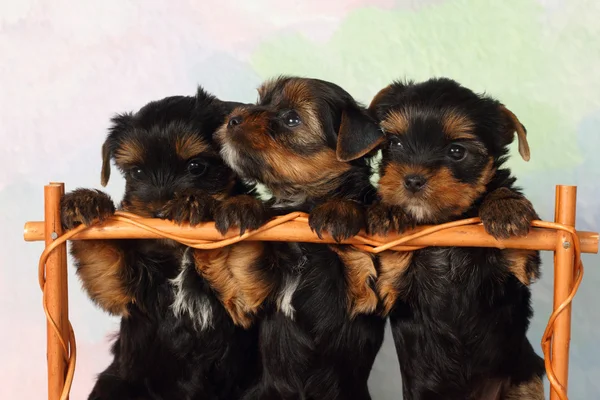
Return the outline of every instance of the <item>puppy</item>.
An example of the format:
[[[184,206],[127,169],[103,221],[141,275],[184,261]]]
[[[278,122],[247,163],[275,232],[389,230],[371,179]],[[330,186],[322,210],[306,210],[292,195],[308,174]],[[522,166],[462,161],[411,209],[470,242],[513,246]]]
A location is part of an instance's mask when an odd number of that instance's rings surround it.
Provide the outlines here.
[[[256,348],[257,330],[249,328],[248,321],[234,320],[220,302],[222,293],[215,291],[195,268],[197,253],[171,240],[91,240],[72,242],[71,249],[83,287],[96,304],[111,314],[121,316],[120,330],[112,349],[114,361],[99,377],[89,399],[235,399],[253,381],[258,359]],[[113,118],[109,134],[102,148],[102,186],[108,183],[112,159],[125,178],[126,186],[120,209],[148,218],[159,217],[193,225],[212,219],[219,202],[229,196],[250,193],[222,161],[212,139],[212,134],[235,103],[222,102],[199,88],[196,97],[175,96],[149,103],[134,114],[122,114]],[[62,222],[67,229],[96,220],[103,220],[115,213],[115,205],[106,193],[88,189],[76,189],[62,199]],[[253,259],[253,252],[240,248],[207,252],[213,276],[227,275],[227,262],[240,264]]]
[[[291,243],[279,251],[293,258],[294,262],[279,261],[279,269],[264,270],[259,281],[272,287],[262,309],[260,328],[260,349],[263,369],[261,382],[248,392],[244,399],[370,399],[367,382],[374,359],[383,341],[384,319],[374,314],[378,301],[373,285],[376,275],[374,263],[371,256],[349,248],[319,244]],[[346,135],[377,135],[378,127],[363,108],[345,91],[335,84],[319,80],[294,77],[281,77],[264,83],[259,89],[259,99],[256,105],[236,108],[216,134],[223,158],[230,167],[245,179],[265,185],[274,196],[266,206],[272,208],[262,216],[299,210],[310,212],[309,225],[320,235],[327,232],[339,240],[354,236],[365,224],[364,206],[375,199],[375,191],[370,182],[370,168],[364,158],[349,163],[338,160],[336,154],[345,154],[346,148],[338,146],[340,138]],[[236,206],[233,197],[227,218],[217,217],[216,224],[223,232],[234,226],[244,229],[248,223],[255,223],[254,217],[247,220],[246,207]]]
[[[385,315],[389,314],[396,347],[401,366],[405,399],[543,399],[544,362],[534,351],[526,336],[532,312],[529,285],[540,275],[540,257],[537,251],[487,248],[450,248],[430,247],[410,253],[388,252],[379,256],[380,270],[377,286]],[[526,161],[530,158],[525,129],[514,114],[495,99],[479,95],[449,79],[432,79],[422,83],[393,83],[375,96],[369,109],[380,123],[380,137],[354,138],[347,136],[342,139],[364,144],[352,157],[382,149],[378,194],[380,200],[368,210],[368,229],[370,233],[385,234],[390,230],[402,231],[418,224],[437,224],[472,217],[481,217],[486,231],[498,239],[527,235],[531,221],[538,218],[532,205],[515,185],[515,179],[504,165],[510,143],[517,131],[520,153]]]

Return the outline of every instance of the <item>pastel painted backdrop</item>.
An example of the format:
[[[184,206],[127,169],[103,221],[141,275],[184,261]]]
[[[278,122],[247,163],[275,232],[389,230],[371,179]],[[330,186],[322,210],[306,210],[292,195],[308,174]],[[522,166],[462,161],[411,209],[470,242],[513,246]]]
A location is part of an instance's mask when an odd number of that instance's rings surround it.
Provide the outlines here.
[[[45,323],[35,265],[43,245],[22,242],[23,222],[42,218],[42,187],[48,181],[65,181],[69,190],[79,186],[100,187],[100,148],[112,113],[136,109],[151,100],[174,94],[192,94],[199,83],[226,100],[254,101],[259,81],[279,73],[298,74],[331,80],[343,86],[364,103],[392,79],[449,76],[476,90],[488,92],[504,101],[528,128],[533,159],[527,164],[515,156],[510,162],[526,192],[545,219],[552,219],[554,184],[579,185],[577,228],[600,230],[600,24],[600,3],[596,0],[510,0],[487,2],[476,0],[367,0],[241,1],[225,0],[136,2],[132,1],[0,0],[0,244],[0,399],[40,399],[45,397]],[[574,303],[570,391],[572,400],[600,398],[600,357],[599,256],[586,256],[587,274]],[[69,292],[71,319],[79,340],[78,364],[71,399],[85,399],[96,375],[109,363],[108,342],[118,323],[95,308],[83,293],[71,267]],[[398,399],[400,388],[398,367],[389,335],[372,372],[371,389],[375,400]],[[553,275],[548,254],[542,280],[534,286],[535,317],[529,334],[537,349],[550,310]],[[121,197],[123,181],[115,176],[106,190],[117,199]]]

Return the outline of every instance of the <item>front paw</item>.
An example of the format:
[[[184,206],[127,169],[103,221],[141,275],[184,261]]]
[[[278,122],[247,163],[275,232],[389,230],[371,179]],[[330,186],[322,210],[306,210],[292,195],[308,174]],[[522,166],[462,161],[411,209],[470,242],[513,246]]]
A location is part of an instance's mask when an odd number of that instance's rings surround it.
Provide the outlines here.
[[[61,223],[64,229],[71,229],[81,224],[88,226],[92,224],[96,220],[101,222],[115,214],[115,207],[113,202],[109,195],[101,191],[92,189],[77,189],[64,195],[61,201]]]
[[[311,212],[309,216],[309,225],[312,231],[316,233],[320,239],[323,239],[322,234],[327,231],[334,239],[337,242],[350,238],[358,234],[360,230],[365,227],[365,214],[363,206],[353,201],[345,200],[331,200],[316,206]]]
[[[401,207],[379,203],[376,203],[369,207],[367,211],[367,232],[371,235],[378,235],[383,236],[387,235],[390,231],[394,231],[398,233],[402,233],[406,230],[414,228],[416,225],[415,221],[407,214],[404,211]]]
[[[262,226],[270,218],[270,214],[266,205],[258,199],[248,195],[241,195],[227,199],[219,204],[215,212],[215,227],[223,236],[233,227],[238,227],[240,231],[240,235],[244,234],[246,230],[255,230]]]
[[[479,215],[481,219],[486,232],[498,239],[505,239],[512,237],[526,236],[528,234],[532,221],[539,218],[530,201],[519,194],[512,191],[506,188],[501,188],[491,193],[484,201],[480,209]]]
[[[160,218],[173,221],[180,225],[187,222],[192,226],[198,225],[199,223],[212,220],[214,215],[214,211],[216,207],[217,201],[207,193],[197,190],[185,190],[175,194],[174,198],[169,201],[164,205],[159,214]]]

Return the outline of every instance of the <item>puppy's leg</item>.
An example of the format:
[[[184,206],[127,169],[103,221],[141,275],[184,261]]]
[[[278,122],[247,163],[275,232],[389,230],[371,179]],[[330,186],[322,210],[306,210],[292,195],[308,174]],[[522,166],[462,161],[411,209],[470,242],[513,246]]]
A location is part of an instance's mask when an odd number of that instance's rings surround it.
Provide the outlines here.
[[[196,250],[194,254],[194,263],[197,270],[217,294],[221,302],[232,319],[234,323],[245,328],[250,327],[256,314],[266,298],[271,293],[272,285],[264,274],[261,263],[264,248],[264,244],[259,242],[242,242],[225,248],[210,251]]]
[[[127,305],[134,300],[128,287],[129,283],[125,273],[125,252],[122,241],[110,240],[84,240],[72,242],[70,251],[75,260],[77,268],[77,273],[81,280],[84,288],[92,300],[102,308],[112,314],[117,315],[127,315]],[[61,214],[62,224],[65,229],[71,229],[81,224],[89,225],[96,220],[101,221],[114,214],[115,210],[114,204],[108,195],[100,191],[85,189],[78,189],[65,195],[61,201]]]
[[[538,376],[536,376],[529,380],[530,381],[523,382],[517,385],[512,385],[507,388],[504,395],[501,400],[545,400],[544,389],[542,378]]]
[[[483,223],[485,230],[491,235],[498,239],[506,239],[512,236],[525,236],[529,231],[531,222],[539,218],[530,201],[520,194],[507,188],[499,188],[486,196],[480,208],[479,215]]]
[[[512,369],[512,381],[508,382],[503,391],[502,400],[545,400],[544,388],[542,379],[546,372],[545,370],[544,359],[536,354],[529,340],[525,339],[522,345],[521,351]]]
[[[387,316],[395,305],[406,285],[402,283],[402,278],[410,264],[413,253],[409,252],[383,251],[379,256],[379,268],[376,288],[381,304],[381,311],[383,316]]]
[[[114,361],[107,369],[100,373],[96,382],[87,400],[133,400],[139,397],[133,394],[135,393],[139,394],[140,390],[135,388],[128,382],[122,379],[119,372],[118,362]]]
[[[524,285],[528,286],[540,277],[540,266],[541,262],[539,252],[532,250],[510,249],[503,250],[504,256],[508,264],[509,271]]]
[[[367,212],[367,231],[369,234],[384,235],[391,231],[395,231],[397,233],[401,233],[416,226],[416,222],[400,207],[381,203],[376,203],[368,207]]]
[[[192,226],[198,225],[199,223],[209,221],[214,218],[214,213],[218,203],[215,199],[201,190],[193,189],[189,189],[181,192],[175,193],[174,197],[165,204],[159,214],[160,218],[171,220],[179,224],[188,223]]]
[[[339,199],[334,199],[325,202],[315,207],[311,212],[309,216],[309,226],[321,239],[323,232],[327,231],[338,242],[354,236],[358,234],[360,230],[366,228],[366,218],[364,206],[357,202],[351,200]]]
[[[366,253],[350,247],[338,246],[329,246],[339,257],[345,268],[346,284],[347,288],[346,299],[350,318],[354,318],[357,314],[372,314],[377,308],[379,300],[375,288],[377,273],[374,262],[374,257]]]
[[[215,225],[217,230],[222,234],[226,234],[229,229],[234,227],[238,227],[240,231],[240,235],[244,234],[246,230],[254,230],[260,227],[272,217],[273,213],[267,205],[255,197],[248,195],[239,195],[223,200],[215,210]]]

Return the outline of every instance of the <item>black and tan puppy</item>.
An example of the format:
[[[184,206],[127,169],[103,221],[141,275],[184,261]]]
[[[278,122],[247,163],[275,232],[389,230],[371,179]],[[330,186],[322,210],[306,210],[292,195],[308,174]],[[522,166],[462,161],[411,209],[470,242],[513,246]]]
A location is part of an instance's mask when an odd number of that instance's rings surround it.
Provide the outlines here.
[[[539,276],[540,257],[536,251],[482,248],[446,248],[432,247],[409,253],[386,252],[380,256],[380,274],[377,285],[385,313],[389,314],[401,367],[405,399],[543,399],[544,362],[534,351],[526,336],[532,314],[529,284]],[[525,160],[530,159],[525,129],[514,114],[495,99],[478,95],[449,79],[433,79],[422,83],[394,83],[377,94],[369,108],[380,123],[382,130],[379,138],[356,138],[364,145],[354,156],[382,148],[379,185],[379,201],[368,212],[370,233],[384,234],[391,230],[401,231],[419,224],[437,224],[469,217],[481,217],[486,230],[497,238],[527,234],[531,221],[538,218],[533,206],[514,185],[515,179],[503,164],[516,131],[519,141],[519,151]]]
[[[376,273],[372,257],[350,248],[306,243],[291,243],[279,251],[293,258],[294,262],[279,262],[279,268],[262,271],[259,280],[263,286],[271,286],[260,325],[260,347],[263,371],[261,382],[244,399],[370,399],[367,382],[373,362],[383,340],[384,320],[374,314],[378,301],[374,288]],[[291,77],[281,77],[265,83],[259,88],[259,99],[257,105],[240,107],[232,112],[228,122],[216,134],[224,160],[243,178],[263,184],[274,194],[270,205],[279,213],[301,210],[310,213],[309,224],[319,235],[328,232],[339,240],[355,235],[365,225],[364,206],[375,199],[375,191],[369,181],[370,168],[364,159],[348,162],[338,161],[336,154],[345,154],[345,149],[337,144],[343,135],[376,135],[378,128],[363,108],[345,91],[337,85],[320,80]],[[246,228],[249,221],[256,225],[256,219],[246,214],[247,206],[238,206],[232,198],[228,214],[217,216],[217,226],[224,231],[233,226]]]
[[[91,240],[72,242],[71,249],[83,287],[95,303],[111,314],[121,316],[120,330],[113,346],[114,361],[98,378],[89,399],[236,399],[253,380],[257,372],[256,329],[246,330],[235,325],[249,326],[248,318],[231,318],[219,300],[221,296],[194,267],[198,254],[171,240]],[[199,89],[195,97],[171,97],[150,103],[134,114],[123,114],[113,118],[109,134],[103,146],[102,184],[107,185],[113,160],[126,179],[126,188],[120,209],[146,217],[159,217],[194,224],[212,219],[220,201],[230,196],[246,193],[245,187],[239,183],[233,171],[223,163],[212,140],[212,135],[233,105],[221,101]],[[114,214],[115,207],[108,195],[96,190],[78,189],[65,195],[62,202],[62,219],[66,229],[104,219]],[[227,264],[252,263],[253,252],[243,245],[232,249],[204,252],[212,269],[211,278],[228,275]]]

